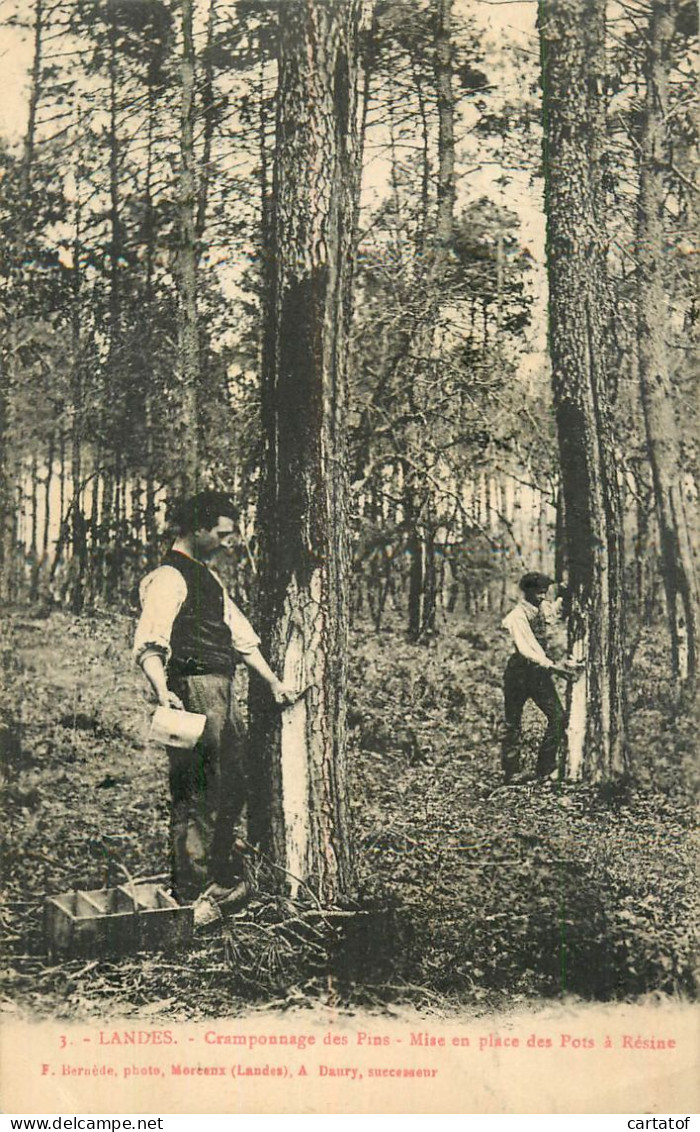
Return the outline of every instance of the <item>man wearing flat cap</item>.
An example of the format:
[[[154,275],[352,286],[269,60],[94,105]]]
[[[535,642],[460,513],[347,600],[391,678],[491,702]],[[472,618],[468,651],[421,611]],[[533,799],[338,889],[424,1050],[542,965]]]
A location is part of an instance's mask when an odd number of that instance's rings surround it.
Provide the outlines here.
[[[556,771],[564,732],[564,711],[552,678],[555,674],[572,680],[576,669],[556,664],[545,652],[547,624],[561,616],[562,597],[551,603],[545,599],[554,580],[542,573],[528,572],[519,581],[521,596],[518,603],[503,620],[502,624],[512,640],[514,650],[507,664],[504,676],[505,721],[501,757],[506,784],[518,785],[533,778],[522,770],[519,748],[522,714],[527,700],[532,700],[547,718],[547,726],[539,748],[535,772],[538,779],[545,780]]]

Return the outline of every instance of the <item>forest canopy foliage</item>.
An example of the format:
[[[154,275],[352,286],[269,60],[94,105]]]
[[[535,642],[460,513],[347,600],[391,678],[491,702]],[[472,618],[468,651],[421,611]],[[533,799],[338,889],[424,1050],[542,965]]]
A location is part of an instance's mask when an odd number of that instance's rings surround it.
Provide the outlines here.
[[[396,912],[406,978],[440,990],[440,976],[419,953],[427,939],[468,988],[552,990],[552,862],[522,861],[520,926],[507,941],[476,917],[470,959],[451,920],[438,947],[428,925],[406,926],[423,868],[460,874],[471,916],[480,898],[442,809],[424,845],[406,815],[442,789],[462,790],[452,759],[464,759],[472,792],[494,761],[496,628],[524,570],[543,570],[568,585],[568,648],[586,674],[568,695],[569,717],[578,720],[564,770],[581,791],[557,798],[587,829],[593,812],[641,814],[647,800],[626,793],[632,776],[653,794],[652,835],[658,834],[663,793],[682,794],[688,715],[698,664],[697,459],[692,357],[698,310],[691,251],[698,231],[692,156],[697,137],[695,5],[684,0],[543,0],[515,28],[498,21],[486,0],[254,0],[0,0],[8,43],[26,59],[27,86],[0,138],[0,213],[7,236],[0,251],[0,598],[90,639],[90,618],[134,613],[138,580],[168,545],[167,504],[196,487],[231,491],[241,512],[239,543],[226,580],[260,627],[273,666],[281,672],[298,637],[309,691],[304,753],[314,801],[302,880],[333,904],[356,888],[348,812],[366,804],[358,826],[359,890]],[[613,865],[621,826],[601,842],[595,877],[556,840],[551,845],[581,944],[581,970],[594,970],[607,944],[606,984],[575,987],[591,996],[690,986],[687,942],[675,950],[651,893],[632,880],[635,853]],[[3,710],[20,841],[34,848],[32,763],[23,763],[24,708],[12,697],[29,679],[8,654]],[[278,815],[280,728],[252,692],[251,719]],[[529,796],[513,819],[528,846],[543,838],[549,802]],[[653,749],[670,728],[675,764],[650,768],[642,724],[654,712]],[[667,893],[675,927],[687,923],[686,874]],[[284,869],[279,829],[262,839]],[[536,971],[522,971],[538,923]],[[479,711],[473,715],[463,689],[463,664]],[[152,836],[134,819],[139,856]],[[478,821],[494,822],[491,802],[482,798]],[[320,849],[334,844],[333,869]],[[37,799],[47,787],[37,768]]]
[[[233,490],[248,513],[243,535],[249,572],[255,570],[255,505],[262,462],[258,407],[270,223],[274,203],[278,5],[221,1],[180,6],[159,0],[3,4],[9,44],[24,47],[29,88],[3,143],[2,590],[80,607],[130,598],[145,564],[157,560],[166,500],[188,478]],[[362,8],[357,110],[361,164],[347,414],[356,601],[369,600],[379,625],[388,593],[406,589],[408,627],[414,637],[434,629],[436,600],[463,587],[498,603],[504,575],[549,560],[560,482],[544,349],[540,81],[534,24],[503,37],[481,4],[380,0]],[[606,115],[596,126],[604,193],[607,283],[603,300],[615,450],[629,547],[626,592],[633,625],[648,616],[669,566],[653,512],[664,475],[678,480],[681,500],[695,498],[689,341],[696,310],[688,254],[694,221],[692,73],[695,30],[689,3],[673,4],[659,65],[644,26],[662,4],[610,6],[603,79]],[[661,442],[644,433],[644,320],[664,327],[666,429],[677,435]],[[641,229],[645,190],[659,196],[660,222],[651,240]],[[658,65],[666,75],[659,121],[653,122]],[[639,286],[655,271],[656,299]]]

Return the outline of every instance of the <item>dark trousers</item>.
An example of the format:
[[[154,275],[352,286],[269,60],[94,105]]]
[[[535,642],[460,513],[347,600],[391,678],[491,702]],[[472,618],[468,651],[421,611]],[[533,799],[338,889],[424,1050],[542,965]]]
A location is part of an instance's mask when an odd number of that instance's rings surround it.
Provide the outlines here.
[[[557,757],[564,736],[564,712],[551,676],[547,670],[516,653],[509,658],[504,676],[505,722],[502,745],[502,767],[507,779],[520,770],[519,744],[523,709],[529,699],[546,715],[547,725],[538,753],[536,773],[543,776],[550,774],[557,766]]]
[[[170,850],[173,887],[178,899],[185,901],[193,899],[211,882],[232,887],[243,875],[243,860],[234,849],[234,830],[248,798],[248,756],[245,730],[236,705],[232,680],[227,676],[203,675],[171,679],[171,685],[189,711],[206,714],[207,722],[201,739],[192,751],[168,747],[171,802]]]

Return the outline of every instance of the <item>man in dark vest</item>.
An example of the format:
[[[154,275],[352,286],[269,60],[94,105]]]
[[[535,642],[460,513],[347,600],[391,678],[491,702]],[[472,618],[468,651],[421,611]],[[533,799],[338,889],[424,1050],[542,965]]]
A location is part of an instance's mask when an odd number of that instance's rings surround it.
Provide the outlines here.
[[[529,571],[519,581],[520,601],[501,622],[511,638],[514,649],[507,664],[504,676],[504,726],[501,759],[506,784],[518,785],[531,780],[533,776],[522,770],[518,748],[523,710],[528,700],[532,700],[545,715],[547,724],[539,749],[535,773],[538,779],[544,780],[558,770],[558,758],[564,735],[564,711],[552,678],[555,674],[569,680],[576,679],[578,668],[570,660],[558,665],[546,653],[546,626],[562,616],[562,597],[551,603],[546,600],[553,579],[541,573]]]
[[[234,828],[248,798],[245,731],[235,700],[232,677],[239,659],[266,682],[274,699],[280,707],[294,702],[297,695],[277,678],[261,654],[257,634],[227,592],[210,563],[219,550],[230,548],[235,541],[238,513],[227,494],[207,490],[184,502],[177,512],[178,535],[161,565],[146,577],[140,587],[142,610],[135,636],[134,653],[160,704],[206,715],[205,730],[194,751],[168,747],[171,802],[170,851],[174,894],[183,902],[199,898],[200,923],[216,917],[215,906],[243,881],[243,861],[234,846]]]

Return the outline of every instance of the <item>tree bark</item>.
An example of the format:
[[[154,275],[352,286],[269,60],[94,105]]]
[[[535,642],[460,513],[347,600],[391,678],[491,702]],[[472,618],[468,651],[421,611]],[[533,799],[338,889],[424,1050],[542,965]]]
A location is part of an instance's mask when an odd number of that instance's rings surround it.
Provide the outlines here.
[[[407,475],[405,484],[404,505],[408,530],[407,547],[409,563],[408,614],[408,639],[414,643],[420,640],[426,622],[424,605],[426,573],[426,541],[423,535],[420,516],[421,503],[412,475]]]
[[[6,320],[8,327],[8,353],[2,364],[4,372],[0,373],[0,598],[6,600],[13,596],[15,591],[14,567],[17,543],[15,518],[16,492],[11,451],[15,439],[13,432],[15,411],[14,396],[21,383],[18,368],[17,325],[21,314],[21,267],[26,255],[26,245],[32,213],[31,203],[32,173],[36,140],[36,120],[42,94],[43,49],[45,28],[44,0],[35,0],[33,50],[27,121],[21,160],[16,229],[12,235],[8,234],[10,273],[14,275],[6,310]]]
[[[691,686],[696,680],[699,608],[698,585],[684,491],[682,466],[666,340],[669,318],[664,262],[666,241],[664,219],[666,186],[663,174],[670,158],[666,131],[671,47],[674,28],[672,0],[653,0],[647,40],[646,91],[639,150],[639,185],[637,231],[638,281],[638,353],[640,386],[660,543],[662,572],[671,645],[673,676],[682,685]]]
[[[21,187],[22,191],[21,201],[25,208],[29,206],[28,194],[30,190],[36,133],[36,122],[42,87],[44,16],[44,0],[35,0],[34,9],[34,41],[28,115],[22,159]]]
[[[49,434],[47,457],[46,475],[44,482],[44,509],[41,554],[42,567],[46,568],[48,563],[50,526],[52,515],[52,507],[51,496],[53,485],[55,454],[55,434],[53,430]]]
[[[345,705],[349,563],[345,443],[346,367],[356,195],[356,117],[358,0],[289,0],[279,9],[279,83],[272,242],[272,288],[267,305],[262,404],[265,441],[265,476],[260,507],[262,626],[272,665],[303,693],[296,705],[273,717],[254,704],[255,729],[262,746],[271,786],[264,815],[266,840],[293,890],[302,882],[312,884],[324,901],[334,901],[349,889],[351,878],[345,751]]]
[[[418,60],[412,58],[412,75],[418,103],[421,132],[422,151],[421,158],[421,201],[420,218],[416,241],[416,251],[419,264],[423,264],[425,259],[430,203],[431,162],[430,157],[430,133],[426,100],[423,88]]]
[[[213,56],[214,38],[218,17],[216,4],[218,0],[210,0],[206,37],[206,57],[202,85],[202,111],[204,123],[202,149],[201,171],[199,181],[195,228],[197,242],[202,240],[206,226],[211,169],[212,146],[216,123],[216,107],[215,102]]]
[[[437,0],[434,63],[435,83],[438,114],[438,175],[435,250],[432,267],[433,276],[439,285],[444,271],[444,266],[452,240],[456,193],[455,170],[454,97],[452,87],[451,0]]]
[[[198,317],[197,224],[197,195],[194,135],[195,115],[195,54],[193,28],[193,0],[182,0],[182,30],[180,132],[180,153],[181,159],[178,201],[179,239],[177,259],[177,274],[179,299],[178,322],[178,339],[181,404],[177,443],[182,456],[181,487],[186,491],[196,490],[198,479],[198,401],[201,367]]]
[[[110,6],[108,23],[110,124],[109,131],[110,239],[109,342],[109,349],[106,368],[108,386],[105,401],[108,406],[105,426],[121,431],[124,427],[125,392],[122,371],[124,352],[123,306],[122,295],[122,260],[124,248],[124,226],[122,220],[121,182],[122,152],[118,127],[120,83],[119,69],[118,14],[114,6]],[[93,529],[93,536],[96,540],[96,554],[94,560],[89,560],[88,569],[93,572],[97,569],[97,577],[92,586],[92,594],[109,601],[112,595],[114,582],[112,567],[118,552],[118,534],[112,508],[121,455],[118,443],[108,447],[104,454],[105,507],[101,517],[99,536]]]
[[[419,339],[419,353],[427,355],[432,352],[436,317],[440,306],[445,269],[453,234],[456,189],[455,176],[454,98],[452,88],[451,0],[436,0],[433,66],[438,122],[437,205],[435,219],[434,244],[423,283],[425,290]],[[411,566],[409,604],[409,639],[415,640],[435,634],[437,597],[435,553],[435,487],[425,480],[413,492],[409,509],[418,523],[410,533]],[[424,452],[420,457],[421,461],[432,462],[431,456]],[[427,147],[424,148],[424,164],[428,161]]]
[[[38,587],[38,522],[39,514],[38,491],[39,487],[38,458],[36,452],[32,455],[29,472],[30,480],[30,534],[29,557],[30,566],[29,577],[29,600],[33,602],[37,599]]]
[[[541,0],[540,11],[543,78],[550,347],[566,528],[567,555],[573,600],[570,634],[571,655],[585,662],[585,672],[572,687],[568,736],[568,772],[571,777],[607,782],[628,772],[625,726],[622,524],[608,400],[603,324],[605,232],[602,202],[600,150],[605,136],[603,89],[604,66],[604,0]]]
[[[57,557],[61,543],[65,510],[66,467],[66,455],[65,432],[61,426],[59,433],[59,502],[58,510],[59,512],[59,539],[56,546],[56,557]]]
[[[75,576],[71,596],[72,609],[76,612],[81,612],[84,602],[83,584],[84,578],[84,565],[87,559],[86,532],[82,508],[82,442],[83,420],[83,386],[81,324],[82,246],[82,214],[80,198],[80,166],[79,168],[76,208],[75,235],[73,246],[73,265],[71,307],[71,396],[73,409],[71,427],[71,494],[72,500],[71,551]]]
[[[154,136],[157,112],[157,74],[158,52],[155,48],[147,79],[148,92],[146,169],[145,186],[145,296],[146,310],[145,333],[145,356],[150,371],[155,375],[157,370],[153,339],[153,329],[155,321],[155,295],[154,278],[157,226],[153,195],[154,173]],[[155,486],[154,404],[155,396],[151,383],[147,383],[144,392],[144,455],[145,489],[144,520],[146,561],[149,569],[154,569],[158,559]]]

